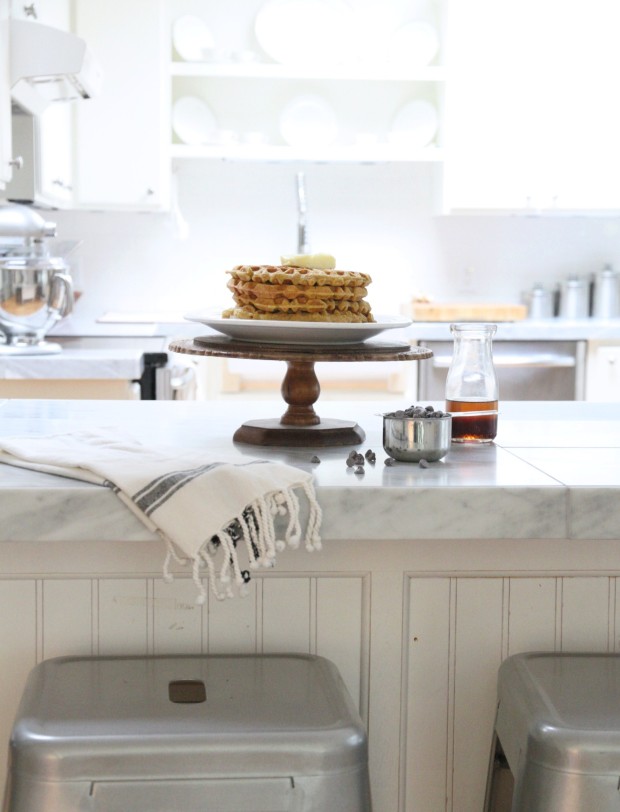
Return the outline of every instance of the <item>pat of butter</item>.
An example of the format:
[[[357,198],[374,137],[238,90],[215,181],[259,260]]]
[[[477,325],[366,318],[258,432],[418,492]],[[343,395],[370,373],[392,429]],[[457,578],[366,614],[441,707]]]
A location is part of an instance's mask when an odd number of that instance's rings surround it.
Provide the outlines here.
[[[313,269],[328,270],[336,268],[336,259],[331,255],[323,253],[311,254],[284,256],[281,257],[281,265]]]

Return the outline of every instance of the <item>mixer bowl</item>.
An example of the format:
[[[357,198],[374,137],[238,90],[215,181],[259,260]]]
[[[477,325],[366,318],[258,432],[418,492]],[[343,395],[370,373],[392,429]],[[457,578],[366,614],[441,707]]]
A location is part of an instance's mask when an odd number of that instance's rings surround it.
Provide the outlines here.
[[[48,331],[56,322],[70,313],[73,306],[73,289],[71,277],[66,272],[66,267],[62,261],[48,258],[47,260],[14,257],[0,262],[0,330],[6,337],[7,345],[33,345],[41,342]]]

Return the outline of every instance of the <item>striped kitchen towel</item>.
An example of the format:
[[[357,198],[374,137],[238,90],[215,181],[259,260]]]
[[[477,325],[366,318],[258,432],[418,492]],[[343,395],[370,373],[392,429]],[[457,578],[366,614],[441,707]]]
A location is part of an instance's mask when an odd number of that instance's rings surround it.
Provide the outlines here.
[[[90,482],[111,488],[147,527],[164,539],[168,549],[164,564],[164,578],[171,581],[170,562],[191,564],[194,581],[198,589],[197,603],[204,603],[207,593],[202,581],[205,571],[212,593],[219,599],[239,594],[245,594],[244,586],[250,579],[250,570],[274,566],[277,552],[298,547],[303,537],[306,550],[320,550],[321,510],[316,498],[312,474],[287,464],[239,456],[229,459],[214,459],[201,452],[149,446],[111,430],[82,430],[49,436],[30,435],[0,438],[0,462]],[[302,533],[300,498],[303,493],[307,506],[307,519]]]

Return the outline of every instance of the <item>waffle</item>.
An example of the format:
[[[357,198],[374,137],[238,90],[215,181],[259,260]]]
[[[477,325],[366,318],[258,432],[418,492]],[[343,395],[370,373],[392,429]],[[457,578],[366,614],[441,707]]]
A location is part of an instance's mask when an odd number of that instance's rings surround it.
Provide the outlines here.
[[[360,300],[367,296],[368,290],[366,286],[342,286],[320,285],[303,286],[290,283],[265,283],[231,278],[226,285],[234,294],[245,297],[249,301],[282,297],[287,299],[294,300],[304,296],[311,299]]]
[[[329,300],[319,299],[310,299],[302,297],[296,300],[289,300],[282,297],[275,299],[248,300],[244,297],[235,294],[233,297],[237,305],[248,308],[266,312],[295,313],[299,312],[312,313],[346,312],[368,314],[370,310],[369,302],[361,301]]]
[[[365,299],[371,279],[368,274],[341,270],[310,268],[288,265],[239,265],[226,272],[230,275],[227,285],[232,294],[236,307],[226,309],[222,315],[227,318],[303,321],[322,321],[348,323],[374,322],[369,304]]]
[[[224,310],[222,314],[223,318],[228,318],[252,320],[266,320],[289,321],[314,322],[351,323],[369,323],[374,322],[373,315],[369,314],[336,311],[319,313],[298,312],[294,313],[270,312],[263,312],[249,306],[240,306]]]
[[[350,271],[303,268],[292,266],[248,265],[240,265],[227,272],[235,279],[275,284],[291,284],[301,286],[330,286],[334,287],[348,286],[353,287],[362,286],[366,287],[373,281],[368,274]]]

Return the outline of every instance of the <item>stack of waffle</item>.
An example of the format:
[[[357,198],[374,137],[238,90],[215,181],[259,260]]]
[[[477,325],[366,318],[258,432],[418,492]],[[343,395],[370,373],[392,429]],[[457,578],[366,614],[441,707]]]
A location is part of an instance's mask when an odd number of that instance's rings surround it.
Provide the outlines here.
[[[232,293],[236,306],[225,310],[222,315],[226,318],[352,323],[374,322],[370,305],[365,298],[372,278],[365,273],[328,269],[307,268],[288,265],[277,266],[261,265],[240,265],[227,272],[231,277],[227,284]]]

